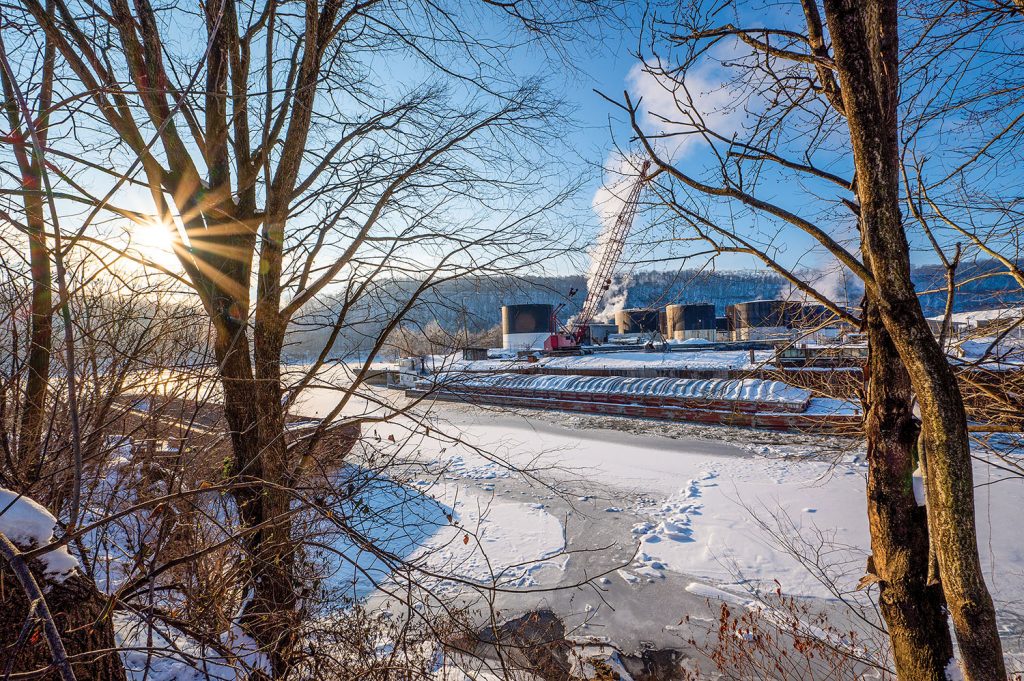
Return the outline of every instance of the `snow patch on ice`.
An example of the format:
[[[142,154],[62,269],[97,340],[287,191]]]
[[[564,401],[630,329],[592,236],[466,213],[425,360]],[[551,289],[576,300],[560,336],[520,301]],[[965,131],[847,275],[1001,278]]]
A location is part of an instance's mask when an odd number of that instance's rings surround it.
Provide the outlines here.
[[[591,644],[589,645],[579,645],[571,650],[572,667],[569,678],[578,679],[617,679],[621,681],[633,681],[633,677],[627,671],[618,651],[610,645]]]
[[[537,585],[536,574],[542,567],[563,567],[549,560],[565,550],[565,531],[559,520],[536,504],[502,501],[474,493],[467,485],[460,488],[451,487],[430,491],[431,496],[452,509],[453,523],[439,528],[408,559],[433,572],[445,574],[452,578],[483,584],[500,584],[506,587],[527,587]]]
[[[657,502],[638,505],[636,513],[647,518],[632,529],[642,554],[663,564],[667,570],[689,576],[730,582],[740,578],[774,591],[773,580],[778,580],[786,594],[829,598],[832,594],[790,554],[788,549],[764,529],[780,524],[775,531],[799,544],[801,537],[813,537],[821,530],[840,547],[832,556],[840,586],[852,589],[856,583],[853,566],[863,565],[863,554],[857,547],[867,545],[867,533],[862,515],[849,512],[851,504],[862,502],[863,485],[850,483],[848,477],[836,474],[848,470],[845,465],[833,470],[828,463],[816,461],[735,457],[696,461],[688,468],[689,482]]]
[[[644,523],[634,526],[633,531],[638,536],[642,546],[647,550],[649,546],[667,542],[693,542],[692,516],[699,514],[703,505],[696,500],[701,496],[701,484],[716,477],[715,473],[703,472],[698,479],[689,480],[679,493],[667,500],[658,507],[645,509],[654,519],[654,523]]]
[[[698,582],[692,582],[685,587],[686,591],[701,597],[718,600],[736,605],[746,606],[752,603],[750,599],[724,590],[719,588]]]
[[[439,458],[436,465],[452,478],[459,478],[479,481],[511,477],[511,472],[508,467],[504,467],[481,456],[457,454],[446,458]]]
[[[790,612],[775,608],[767,602],[756,597],[739,595],[720,588],[697,582],[692,582],[684,589],[688,592],[705,598],[718,600],[735,605],[760,614],[765,620],[786,631],[798,631],[803,634],[828,643],[840,649],[845,649],[855,653],[863,654],[863,650],[850,637],[830,632],[797,618]],[[754,640],[748,628],[733,632],[743,640]]]
[[[630,584],[635,584],[639,583],[640,579],[638,576],[624,569],[618,569],[616,572],[623,580]]]
[[[404,579],[402,572],[407,569],[423,571],[416,580],[433,582],[439,590],[456,591],[465,587],[465,582],[508,587],[528,587],[537,584],[547,570],[564,571],[564,561],[554,560],[566,547],[564,526],[539,503],[505,501],[470,484],[440,482],[410,486],[379,476],[360,482],[362,492],[354,505],[361,513],[345,512],[350,529],[373,543],[373,550],[357,545],[348,534],[327,527],[324,531],[335,555],[322,556],[329,565],[328,587],[349,591],[353,599],[368,597],[378,585]]]

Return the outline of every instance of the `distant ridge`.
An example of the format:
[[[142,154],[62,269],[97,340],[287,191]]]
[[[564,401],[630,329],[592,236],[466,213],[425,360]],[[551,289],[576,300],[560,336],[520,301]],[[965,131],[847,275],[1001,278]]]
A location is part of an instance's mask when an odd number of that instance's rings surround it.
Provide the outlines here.
[[[465,328],[474,333],[487,330],[500,323],[501,305],[531,302],[558,304],[566,302],[563,319],[573,314],[584,297],[582,293],[569,300],[565,298],[571,288],[585,292],[585,280],[582,275],[544,277],[468,277],[444,283],[428,291],[406,318],[406,324],[424,327],[433,322],[450,331]],[[787,297],[791,288],[782,278],[766,270],[712,271],[685,270],[676,272],[656,271],[634,273],[628,288],[626,307],[661,307],[668,304],[707,302],[715,305],[717,314],[723,315],[727,305],[751,300]],[[391,280],[381,283],[349,313],[349,322],[335,346],[335,352],[360,350],[370,347],[383,325],[393,312],[401,307],[418,284],[412,280]],[[1005,275],[977,276],[1000,271],[998,262],[963,263],[957,279],[973,279],[956,294],[954,311],[968,311],[1024,303],[1024,293],[1012,278]],[[914,268],[914,282],[919,291],[939,290],[921,297],[926,316],[941,314],[945,305],[945,270],[940,266],[927,265]],[[317,347],[319,330],[303,331],[333,320],[332,309],[309,310],[290,337],[292,355],[300,355]],[[862,291],[851,284],[844,290],[831,286],[830,294],[846,297],[853,306],[859,305]],[[821,282],[815,284],[824,291],[827,287]]]

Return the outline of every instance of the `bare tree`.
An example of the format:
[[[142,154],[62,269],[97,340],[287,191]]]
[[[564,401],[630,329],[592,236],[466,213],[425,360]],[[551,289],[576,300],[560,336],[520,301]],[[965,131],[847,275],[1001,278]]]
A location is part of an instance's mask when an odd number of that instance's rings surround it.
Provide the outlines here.
[[[834,46],[836,67],[841,83],[857,177],[863,255],[869,261],[872,279],[865,284],[875,290],[882,318],[909,373],[922,410],[922,441],[929,506],[929,529],[938,559],[939,573],[969,679],[1000,679],[1006,675],[991,596],[985,584],[978,555],[974,518],[973,472],[965,409],[954,373],[925,321],[910,274],[909,249],[901,215],[898,112],[899,62],[896,2],[878,2],[865,7],[825,2],[826,15]]]
[[[117,652],[109,596],[98,589],[93,537],[86,531],[58,537],[50,544],[13,543],[0,570],[8,581],[15,574],[24,585],[34,582],[42,595],[16,588],[4,590],[0,639],[1,658],[6,671],[32,671],[58,664],[53,674],[65,677],[52,642],[48,647],[39,640],[39,627],[60,637],[68,670],[78,678],[123,678],[124,672]],[[125,395],[133,390],[132,382],[158,363],[173,368],[175,352],[192,352],[185,315],[162,312],[156,290],[133,296],[122,295],[132,282],[102,278],[71,287],[72,299],[68,302],[75,325],[77,375],[84,378],[79,395],[83,429],[83,476],[94,480],[110,458],[110,447],[105,437],[113,424],[123,420],[134,408]],[[67,509],[82,478],[76,475],[71,450],[68,407],[62,398],[68,391],[66,371],[55,372],[44,408],[45,437],[41,441],[40,458],[32,481],[19,491],[50,509]],[[79,565],[71,574],[53,574],[45,568],[48,556],[70,544],[75,548]],[[19,268],[7,267],[2,287],[6,298],[13,298],[17,309],[28,294],[21,284],[25,274]],[[5,376],[5,385],[16,384],[22,369],[19,343],[12,343],[3,366],[13,366],[16,372]],[[85,489],[80,520],[88,526],[94,519],[91,489]],[[18,516],[12,509],[23,500],[7,495],[0,511],[0,521],[10,512],[17,529]],[[0,470],[5,480],[15,477],[18,461],[7,455]],[[2,412],[6,415],[17,401],[15,393],[5,389]],[[4,442],[17,430],[18,420],[4,420]],[[21,333],[8,315],[9,339]],[[53,350],[63,356],[63,343],[58,340]],[[63,332],[63,322],[58,320],[56,331]]]
[[[11,482],[18,488],[24,489],[38,479],[42,464],[41,453],[52,345],[52,278],[46,232],[45,205],[41,179],[41,159],[34,151],[30,136],[32,124],[41,128],[38,141],[45,146],[47,139],[46,130],[52,102],[55,50],[44,38],[39,68],[35,110],[31,113],[37,119],[27,126],[22,120],[23,112],[19,106],[14,83],[7,69],[0,69],[0,82],[3,88],[11,148],[16,161],[22,193],[23,221],[7,216],[7,220],[23,226],[27,239],[31,272],[32,292],[29,307],[30,328],[28,342],[27,369],[17,437],[17,468],[11,472],[15,477]],[[35,47],[35,36],[28,35],[21,37]]]
[[[557,234],[532,228],[561,196],[530,176],[533,160],[521,144],[553,134],[558,108],[537,83],[514,78],[500,61],[511,44],[484,38],[488,20],[504,20],[514,41],[564,38],[597,7],[591,3],[436,4],[333,1],[249,6],[227,1],[205,5],[202,12],[114,0],[99,9],[91,3],[24,1],[22,21],[40,29],[56,55],[67,98],[81,102],[66,126],[89,133],[65,138],[45,150],[54,184],[66,201],[87,207],[76,227],[76,244],[96,241],[95,227],[105,215],[135,221],[137,230],[162,230],[172,244],[183,276],[168,272],[193,289],[212,325],[225,419],[231,440],[230,488],[242,520],[248,592],[241,624],[270,656],[275,677],[288,673],[301,605],[292,504],[316,443],[329,435],[351,395],[350,390],[297,456],[285,439],[286,410],[296,395],[283,384],[281,360],[290,321],[334,288],[345,289],[345,300],[311,374],[322,366],[356,302],[381,294],[384,277],[414,276],[419,285],[390,312],[391,328],[437,283],[468,273],[508,272],[544,254]],[[374,55],[396,54],[428,73],[425,84],[409,86],[387,76]],[[124,195],[139,188],[148,192],[154,211],[123,208]],[[101,152],[119,160],[124,170],[112,170],[96,158]],[[181,32],[202,36],[202,41],[182,44]],[[468,68],[455,71],[450,56],[462,57]]]
[[[901,78],[896,3],[803,2],[781,10],[778,26],[750,20],[744,2],[712,7],[695,2],[666,25],[654,21],[653,54],[645,60],[645,72],[675,103],[646,108],[627,94],[623,103],[632,131],[658,170],[658,187],[671,220],[690,229],[686,242],[703,244],[712,255],[735,253],[759,258],[810,299],[829,307],[836,315],[863,325],[870,341],[865,407],[870,465],[868,500],[873,556],[868,575],[880,585],[882,609],[892,636],[897,669],[903,678],[944,678],[952,650],[945,628],[944,602],[948,605],[968,678],[1001,678],[1004,671],[992,602],[982,578],[975,531],[972,469],[965,409],[953,370],[925,320],[911,277],[909,247],[901,214],[899,86]],[[809,245],[864,282],[865,302],[858,320],[798,270],[784,265],[780,255],[787,229],[804,234]],[[710,112],[700,102],[698,67],[709,62],[727,69],[725,91],[737,101]],[[673,145],[692,135],[707,144],[705,174],[672,160]],[[788,200],[761,198],[769,181],[802,182],[814,203],[800,205]],[[907,483],[919,457],[926,463],[928,527]],[[744,112],[748,121],[722,131],[723,113]],[[911,412],[914,398],[920,402],[922,419],[920,438]],[[937,558],[938,572],[929,570],[929,545]],[[721,19],[725,13],[735,14],[735,22]],[[853,215],[856,231],[845,228]]]

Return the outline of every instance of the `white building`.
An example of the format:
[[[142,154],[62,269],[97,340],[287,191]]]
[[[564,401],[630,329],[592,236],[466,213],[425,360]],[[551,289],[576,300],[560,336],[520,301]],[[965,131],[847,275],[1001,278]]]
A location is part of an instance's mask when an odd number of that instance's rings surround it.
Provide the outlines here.
[[[1008,330],[1005,338],[1024,338],[1024,307],[1008,307],[994,309],[954,313],[950,317],[950,332],[952,337],[961,338],[965,337],[996,336]],[[939,315],[927,318],[929,325],[936,336],[940,333],[943,325],[944,315]]]

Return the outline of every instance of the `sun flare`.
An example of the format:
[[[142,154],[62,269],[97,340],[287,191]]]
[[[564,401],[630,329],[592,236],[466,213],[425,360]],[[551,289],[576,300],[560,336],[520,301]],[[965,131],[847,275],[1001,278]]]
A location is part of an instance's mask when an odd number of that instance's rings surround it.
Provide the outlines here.
[[[178,265],[178,260],[173,250],[172,239],[167,226],[161,223],[155,222],[147,225],[139,224],[134,225],[129,235],[130,239],[129,253],[137,258],[167,269],[175,270]],[[145,265],[140,262],[137,266],[144,267]]]

